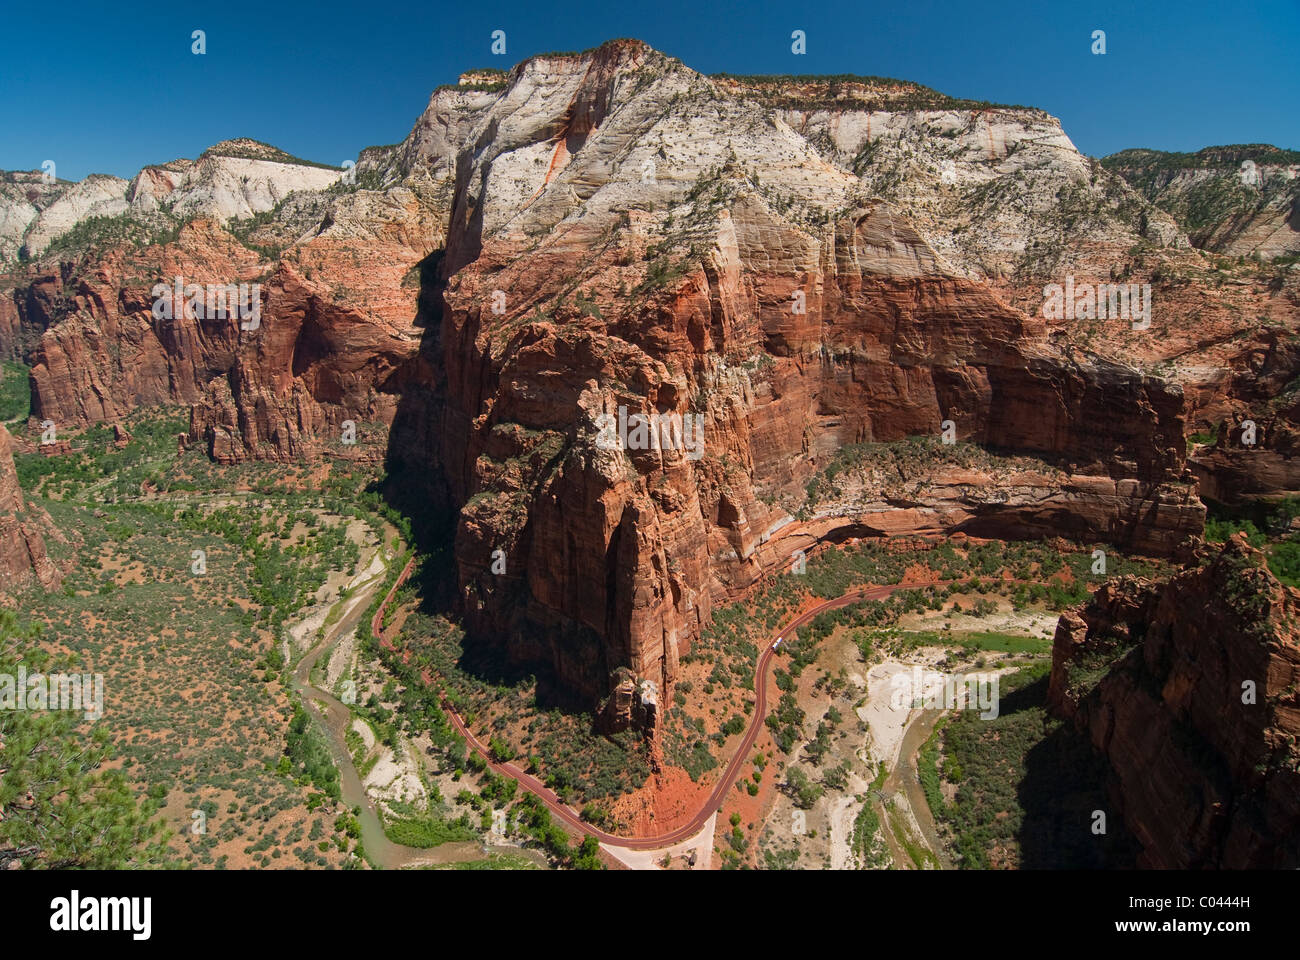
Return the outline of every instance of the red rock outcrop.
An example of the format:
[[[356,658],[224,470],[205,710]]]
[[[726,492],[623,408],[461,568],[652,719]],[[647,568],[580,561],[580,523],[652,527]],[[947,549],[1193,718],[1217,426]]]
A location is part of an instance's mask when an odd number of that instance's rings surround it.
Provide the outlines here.
[[[175,243],[139,249],[117,247],[61,277],[49,277],[26,289],[29,302],[44,288],[57,290],[46,297],[57,317],[30,351],[33,416],[67,426],[122,418],[140,406],[189,404],[193,439],[205,442],[213,458],[226,463],[253,458],[285,460],[313,455],[331,443],[337,455],[381,460],[397,401],[395,371],[418,353],[419,264],[441,239],[438,211],[409,192],[394,191],[385,197],[360,228],[346,218],[348,199],[339,200],[334,220],[269,268],[259,255],[216,224],[196,220],[182,229]],[[260,284],[261,314],[257,328],[242,329],[239,315],[198,319],[178,308],[171,317],[154,317],[154,287],[180,276],[185,284]],[[353,421],[357,444],[345,443],[343,422]],[[27,313],[40,316],[39,300]]]
[[[48,589],[58,584],[62,574],[46,553],[45,536],[53,532],[49,518],[39,509],[29,507],[24,501],[14,465],[12,438],[4,426],[0,424],[0,594],[12,593],[36,581]]]
[[[401,248],[405,256],[395,256],[382,267],[367,267],[349,288],[356,301],[332,298],[329,289],[306,279],[294,264],[284,263],[264,288],[265,318],[255,344],[235,357],[226,376],[212,381],[191,411],[191,439],[206,441],[211,457],[224,464],[253,458],[283,460],[314,457],[328,445],[334,455],[382,460],[386,446],[386,429],[396,413],[399,368],[417,353],[419,331],[414,327],[416,290],[403,290],[400,278],[419,260],[419,251]],[[346,441],[344,422],[351,421],[355,445]],[[335,279],[345,272],[337,262],[328,267]]]
[[[503,640],[512,656],[549,661],[568,686],[603,697],[620,668],[670,691],[680,651],[697,635],[717,602],[739,595],[808,540],[874,532],[1040,536],[1060,533],[1163,553],[1200,527],[1204,514],[1185,475],[1181,393],[1158,379],[1049,344],[1042,321],[1007,307],[986,287],[948,270],[897,207],[857,197],[854,181],[762,120],[758,107],[726,99],[640,45],[610,44],[584,59],[520,67],[487,120],[496,138],[462,159],[445,263],[443,461],[453,501],[463,503],[456,541],[462,596],[471,630]],[[993,469],[963,478],[937,455],[916,480],[922,489],[894,489],[822,507],[808,503],[807,485],[848,445],[940,436],[946,420],[961,441],[1038,458],[1037,468],[1014,477]],[[700,417],[706,441],[699,460],[679,449],[603,450],[593,441],[599,416],[628,411]],[[689,94],[695,111],[705,97],[746,139],[701,141],[690,159],[651,151],[663,106]],[[792,203],[763,189],[774,182],[813,190]],[[650,183],[631,143],[644,144],[659,173]],[[641,93],[626,78],[656,76]]]
[[[187,284],[246,284],[258,276],[260,258],[215,224],[197,220],[183,229],[175,243],[149,248],[142,254],[129,248],[113,248],[82,270],[63,278],[58,298],[66,315],[46,331],[32,351],[32,414],[65,425],[123,418],[139,406],[196,402],[211,379],[227,372],[246,334],[240,330],[238,317],[197,320],[178,309],[172,319],[155,319],[153,289],[158,283],[172,285],[178,275]]]
[[[1292,415],[1271,415],[1257,419],[1238,413],[1220,422],[1214,444],[1196,448],[1190,463],[1198,478],[1200,492],[1207,498],[1226,503],[1235,503],[1241,499],[1265,495],[1300,494],[1300,431]]]
[[[1239,536],[1219,550],[1207,551],[1206,565],[1179,573],[1163,584],[1126,577],[1106,583],[1087,606],[1061,617],[1055,637],[1049,699],[1055,711],[1071,720],[1103,755],[1110,768],[1109,793],[1116,810],[1143,847],[1139,866],[1157,868],[1279,868],[1300,866],[1300,683],[1300,592],[1277,583],[1256,551]]]

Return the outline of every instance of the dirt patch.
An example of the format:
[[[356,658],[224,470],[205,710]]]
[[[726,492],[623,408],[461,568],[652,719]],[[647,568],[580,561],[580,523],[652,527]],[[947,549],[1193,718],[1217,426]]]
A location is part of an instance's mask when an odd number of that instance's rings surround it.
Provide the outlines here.
[[[612,813],[617,821],[626,825],[623,832],[629,835],[652,836],[670,831],[687,823],[698,810],[712,788],[713,782],[695,783],[682,768],[667,766],[659,775],[653,776],[641,787],[616,799],[612,805]]]
[[[406,803],[421,809],[426,806],[429,798],[420,775],[419,765],[404,737],[399,743],[398,752],[382,745],[379,758],[363,781],[367,794],[380,806],[389,811],[390,802]]]

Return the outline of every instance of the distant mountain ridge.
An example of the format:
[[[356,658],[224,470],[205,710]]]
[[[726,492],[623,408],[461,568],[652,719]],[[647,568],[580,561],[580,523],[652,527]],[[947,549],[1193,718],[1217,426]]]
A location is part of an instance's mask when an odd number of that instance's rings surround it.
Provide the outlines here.
[[[1300,151],[1282,149],[1265,143],[1208,147],[1192,154],[1145,149],[1128,149],[1102,159],[1103,167],[1121,176],[1147,199],[1174,217],[1196,247],[1236,256],[1258,255],[1266,260],[1300,251]]]
[[[128,218],[157,229],[177,225],[185,219],[203,215],[224,221],[244,218],[268,211],[295,190],[320,191],[344,177],[343,169],[306,161],[259,141],[244,138],[222,141],[202,153],[197,160],[179,159],[145,167],[131,181],[95,173],[78,182],[51,181],[39,171],[0,174],[0,261],[36,257],[79,225],[95,218]]]

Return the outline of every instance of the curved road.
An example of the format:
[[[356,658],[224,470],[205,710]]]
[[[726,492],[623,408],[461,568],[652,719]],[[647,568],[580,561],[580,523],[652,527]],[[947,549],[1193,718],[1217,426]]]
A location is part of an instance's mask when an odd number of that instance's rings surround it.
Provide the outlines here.
[[[452,722],[474,751],[482,757],[493,771],[516,780],[522,787],[542,800],[552,813],[572,829],[608,845],[634,850],[652,850],[673,845],[696,835],[721,804],[737,777],[762,728],[766,715],[767,672],[778,643],[783,637],[822,613],[865,600],[884,599],[897,590],[950,585],[959,581],[934,581],[922,583],[865,587],[821,603],[801,613],[770,639],[759,657],[755,672],[755,706],[751,721],[737,749],[714,789],[697,814],[686,824],[658,836],[629,838],[607,833],[586,822],[538,779],[508,762],[493,761],[488,750],[467,727],[462,718],[444,697],[442,703]],[[412,557],[372,618],[372,631],[377,638],[383,636],[380,629],[386,607],[412,570],[416,561]]]

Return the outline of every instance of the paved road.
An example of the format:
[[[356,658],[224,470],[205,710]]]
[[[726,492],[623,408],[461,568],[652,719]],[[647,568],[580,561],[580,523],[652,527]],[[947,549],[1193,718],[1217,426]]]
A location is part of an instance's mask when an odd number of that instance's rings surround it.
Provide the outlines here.
[[[778,641],[822,613],[865,600],[884,599],[897,590],[948,585],[954,581],[940,581],[930,583],[877,586],[862,588],[821,603],[802,612],[769,639],[759,658],[755,673],[755,705],[750,723],[740,743],[710,796],[688,823],[658,836],[629,838],[610,834],[586,822],[538,779],[510,763],[494,761],[485,745],[473,734],[451,704],[443,698],[443,706],[452,722],[471,748],[483,758],[494,772],[515,779],[522,788],[536,795],[556,817],[577,832],[594,837],[602,843],[632,850],[651,850],[670,846],[695,836],[721,805],[745,762],[762,728],[767,712],[767,675]],[[414,566],[414,558],[406,566],[372,619],[372,631],[376,637],[382,636],[380,627],[385,609]]]

